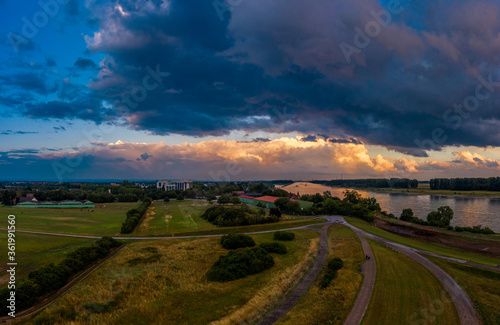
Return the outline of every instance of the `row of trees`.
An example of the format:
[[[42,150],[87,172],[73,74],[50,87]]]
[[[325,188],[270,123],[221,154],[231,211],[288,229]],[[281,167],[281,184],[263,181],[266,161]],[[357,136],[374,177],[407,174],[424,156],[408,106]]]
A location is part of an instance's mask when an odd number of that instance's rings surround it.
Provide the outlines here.
[[[239,207],[231,206],[216,206],[208,208],[200,217],[215,225],[220,227],[243,226],[248,225],[269,223],[278,222],[280,217],[272,213],[268,215],[264,209],[260,209],[256,212],[252,211],[247,205],[243,204]]]
[[[121,232],[123,234],[127,234],[132,233],[135,228],[139,223],[142,218],[146,213],[148,209],[152,202],[151,198],[145,197],[139,206],[131,209],[127,211],[126,216],[126,220],[122,223]]]
[[[460,226],[453,227],[450,225],[452,218],[453,220],[454,212],[449,206],[441,206],[435,211],[430,212],[427,216],[426,221],[414,216],[412,209],[404,209],[401,214],[400,220],[422,225],[441,227],[458,232],[467,232],[487,234],[494,234],[494,231],[488,227],[482,228],[481,225],[470,227],[458,227]]]
[[[29,273],[28,278],[17,283],[15,288],[16,306],[17,311],[21,311],[32,306],[47,295],[62,287],[68,282],[70,278],[88,267],[92,263],[107,256],[113,248],[120,246],[121,244],[115,240],[109,237],[104,237],[91,245],[79,248],[69,254],[61,263],[57,264],[51,263],[35,271]],[[6,302],[10,295],[11,288],[5,287],[0,290],[0,301]],[[2,316],[7,315],[8,310],[4,302],[0,307]]]
[[[363,198],[356,190],[346,190],[343,192],[344,198],[333,197],[329,191],[324,192],[323,195],[319,194],[311,195],[304,195],[300,198],[305,201],[313,202],[314,203],[312,207],[301,209],[297,202],[293,202],[286,198],[281,198],[275,201],[275,205],[284,213],[297,212],[302,215],[323,215],[338,214],[355,217],[362,219],[369,222],[373,222],[375,212],[380,212],[381,209],[375,198]]]
[[[321,183],[330,186],[353,187],[372,188],[418,188],[418,180],[414,179],[400,178],[392,178],[390,179],[363,179],[341,180],[332,180],[327,182],[319,181],[316,183]]]
[[[500,191],[500,177],[492,177],[488,178],[436,178],[430,180],[430,190],[448,190],[479,191],[481,190],[486,191]]]

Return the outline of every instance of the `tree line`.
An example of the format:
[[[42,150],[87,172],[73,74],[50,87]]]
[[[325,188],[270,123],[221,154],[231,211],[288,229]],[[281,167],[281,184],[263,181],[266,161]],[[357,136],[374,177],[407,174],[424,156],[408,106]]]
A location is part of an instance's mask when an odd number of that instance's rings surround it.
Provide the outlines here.
[[[353,187],[366,188],[418,188],[418,180],[414,179],[400,178],[392,178],[390,179],[347,179],[324,181],[314,181],[314,183],[319,183],[328,186]]]
[[[135,228],[139,223],[142,218],[143,218],[152,202],[151,198],[145,197],[142,201],[140,205],[127,211],[125,220],[122,224],[121,231],[122,234],[127,234],[132,233]]]
[[[26,279],[18,282],[15,287],[16,309],[19,311],[29,308],[50,294],[66,285],[73,276],[87,268],[93,263],[109,255],[111,250],[122,244],[110,237],[103,237],[94,243],[88,246],[81,247],[68,254],[66,258],[58,264],[51,263],[37,270],[30,272]],[[6,302],[10,295],[11,288],[5,287],[0,290],[0,301]],[[8,314],[7,304],[2,302],[1,311],[1,317]]]
[[[430,180],[430,190],[452,190],[475,191],[500,191],[500,177],[491,177],[489,178],[435,178]]]

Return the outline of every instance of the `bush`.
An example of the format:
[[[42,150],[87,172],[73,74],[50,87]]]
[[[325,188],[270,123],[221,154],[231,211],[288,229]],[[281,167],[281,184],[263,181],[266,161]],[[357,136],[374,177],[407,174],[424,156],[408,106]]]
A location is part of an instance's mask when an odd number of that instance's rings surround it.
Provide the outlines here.
[[[329,269],[321,281],[320,284],[321,289],[323,289],[327,287],[336,277],[337,276],[337,272]]]
[[[164,201],[166,203],[170,202],[170,200],[167,196],[166,198],[165,196]]]
[[[269,255],[262,247],[254,247],[252,248],[246,248],[233,251],[224,256],[220,256],[218,260],[214,263],[206,275],[209,281],[224,282],[231,281],[262,272],[263,271],[270,268],[274,265],[274,261],[271,255]]]
[[[328,269],[337,271],[343,267],[343,261],[339,258],[335,258],[331,260],[330,260],[328,264]]]
[[[330,260],[327,265],[327,272],[321,281],[320,284],[321,289],[325,288],[335,279],[337,275],[337,271],[341,269],[343,266],[343,261],[339,258],[335,258],[331,260]]]
[[[184,200],[184,196],[181,194],[177,195],[177,196],[176,200],[180,201]]]
[[[293,240],[295,238],[295,234],[290,232],[278,231],[274,233],[274,240],[289,241]]]
[[[274,253],[278,254],[283,255],[287,253],[287,249],[286,246],[281,243],[274,242],[272,243],[263,243],[258,246],[262,248],[265,250],[269,253]]]
[[[228,249],[235,249],[247,247],[254,247],[256,244],[252,237],[246,235],[240,234],[230,234],[221,237],[221,244],[223,248]]]

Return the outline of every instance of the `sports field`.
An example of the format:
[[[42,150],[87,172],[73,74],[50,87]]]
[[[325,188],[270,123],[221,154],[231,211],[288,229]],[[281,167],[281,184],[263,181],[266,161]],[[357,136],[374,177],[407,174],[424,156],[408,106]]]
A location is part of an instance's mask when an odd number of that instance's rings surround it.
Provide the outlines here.
[[[87,208],[83,209],[73,208],[69,209],[49,208],[30,208],[0,207],[0,223],[0,227],[7,227],[7,215],[16,215],[16,229],[49,232],[102,236],[106,235],[111,236],[119,234],[122,222],[125,221],[126,211],[137,205],[137,203],[106,203],[104,204],[97,204],[93,211]]]

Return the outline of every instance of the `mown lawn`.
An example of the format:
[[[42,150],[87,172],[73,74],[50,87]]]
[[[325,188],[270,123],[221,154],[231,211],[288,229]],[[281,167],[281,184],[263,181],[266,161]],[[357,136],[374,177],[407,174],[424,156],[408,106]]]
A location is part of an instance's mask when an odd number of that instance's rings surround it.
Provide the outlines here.
[[[356,235],[348,227],[339,225],[332,225],[329,230],[329,247],[330,251],[328,260],[338,257],[343,260],[344,266],[338,273],[337,277],[326,289],[320,289],[320,282],[326,270],[326,267],[307,293],[277,324],[343,324],[354,304],[358,292],[361,287],[363,276],[360,272],[359,265],[364,262],[364,256],[361,244]]]
[[[392,250],[374,241],[368,240],[373,251],[377,265],[377,272],[375,284],[370,303],[362,323],[367,325],[376,324],[433,324],[452,325],[459,324],[458,315],[449,295],[443,286],[432,273],[416,261],[405,255]]]
[[[301,219],[296,217],[284,216],[281,221],[277,223],[234,227],[218,227],[208,222],[200,217],[211,205],[202,201],[189,201],[191,200],[179,201],[173,200],[167,203],[160,201],[155,201],[144,218],[131,236],[189,236],[219,234],[265,231],[305,226],[306,225],[325,222],[327,220],[321,219]],[[257,210],[257,208],[251,207],[249,208]]]
[[[88,208],[80,210],[79,208],[66,209],[32,208],[0,207],[0,216],[5,216],[0,219],[0,227],[7,227],[7,215],[16,215],[16,228],[22,230],[26,230],[72,234],[77,234],[101,236],[111,236],[119,234],[122,222],[126,219],[126,211],[137,205],[137,203],[104,203],[105,208],[100,208],[101,204],[97,204],[92,213]]]
[[[154,201],[147,214],[140,223],[133,235],[148,236],[157,236],[196,231],[205,230],[217,229],[217,227],[202,219],[200,217],[209,206],[208,203],[196,201],[179,201],[173,200],[167,203],[160,201]]]
[[[394,242],[402,244],[411,247],[427,251],[442,255],[475,262],[486,265],[495,266],[500,264],[500,258],[496,258],[469,252],[456,248],[436,243],[430,243],[404,237],[386,231],[371,225],[363,220],[351,217],[343,217],[347,222],[356,227],[365,231]]]
[[[446,271],[464,290],[473,302],[485,325],[495,325],[500,324],[500,270],[497,272],[457,263],[436,258],[431,258],[435,263]]]
[[[16,270],[16,277],[17,281],[23,278],[32,271],[52,262],[57,263],[63,260],[67,253],[71,252],[78,247],[86,245],[94,241],[93,239],[82,239],[76,238],[41,235],[16,232],[16,261],[18,264]],[[3,230],[0,234],[0,259],[1,262],[0,267],[6,268],[8,250],[7,245],[7,232]],[[0,286],[5,285],[8,281],[7,275],[2,268],[0,279]]]
[[[220,238],[188,239],[176,239],[134,242],[126,247],[83,282],[76,286],[37,316],[21,323],[29,323],[116,324],[206,324],[216,320],[218,324],[237,324],[256,321],[269,306],[275,304],[285,293],[295,285],[312,264],[316,255],[319,240],[317,232],[304,230],[294,231],[297,239],[285,243],[289,252],[285,255],[272,254],[275,262],[272,268],[261,273],[231,282],[221,283],[207,282],[205,275],[209,268],[220,256],[229,252],[220,246]],[[273,233],[251,236],[259,243],[272,241]],[[146,263],[134,264],[130,262],[138,258],[149,258],[156,254],[160,255]]]

